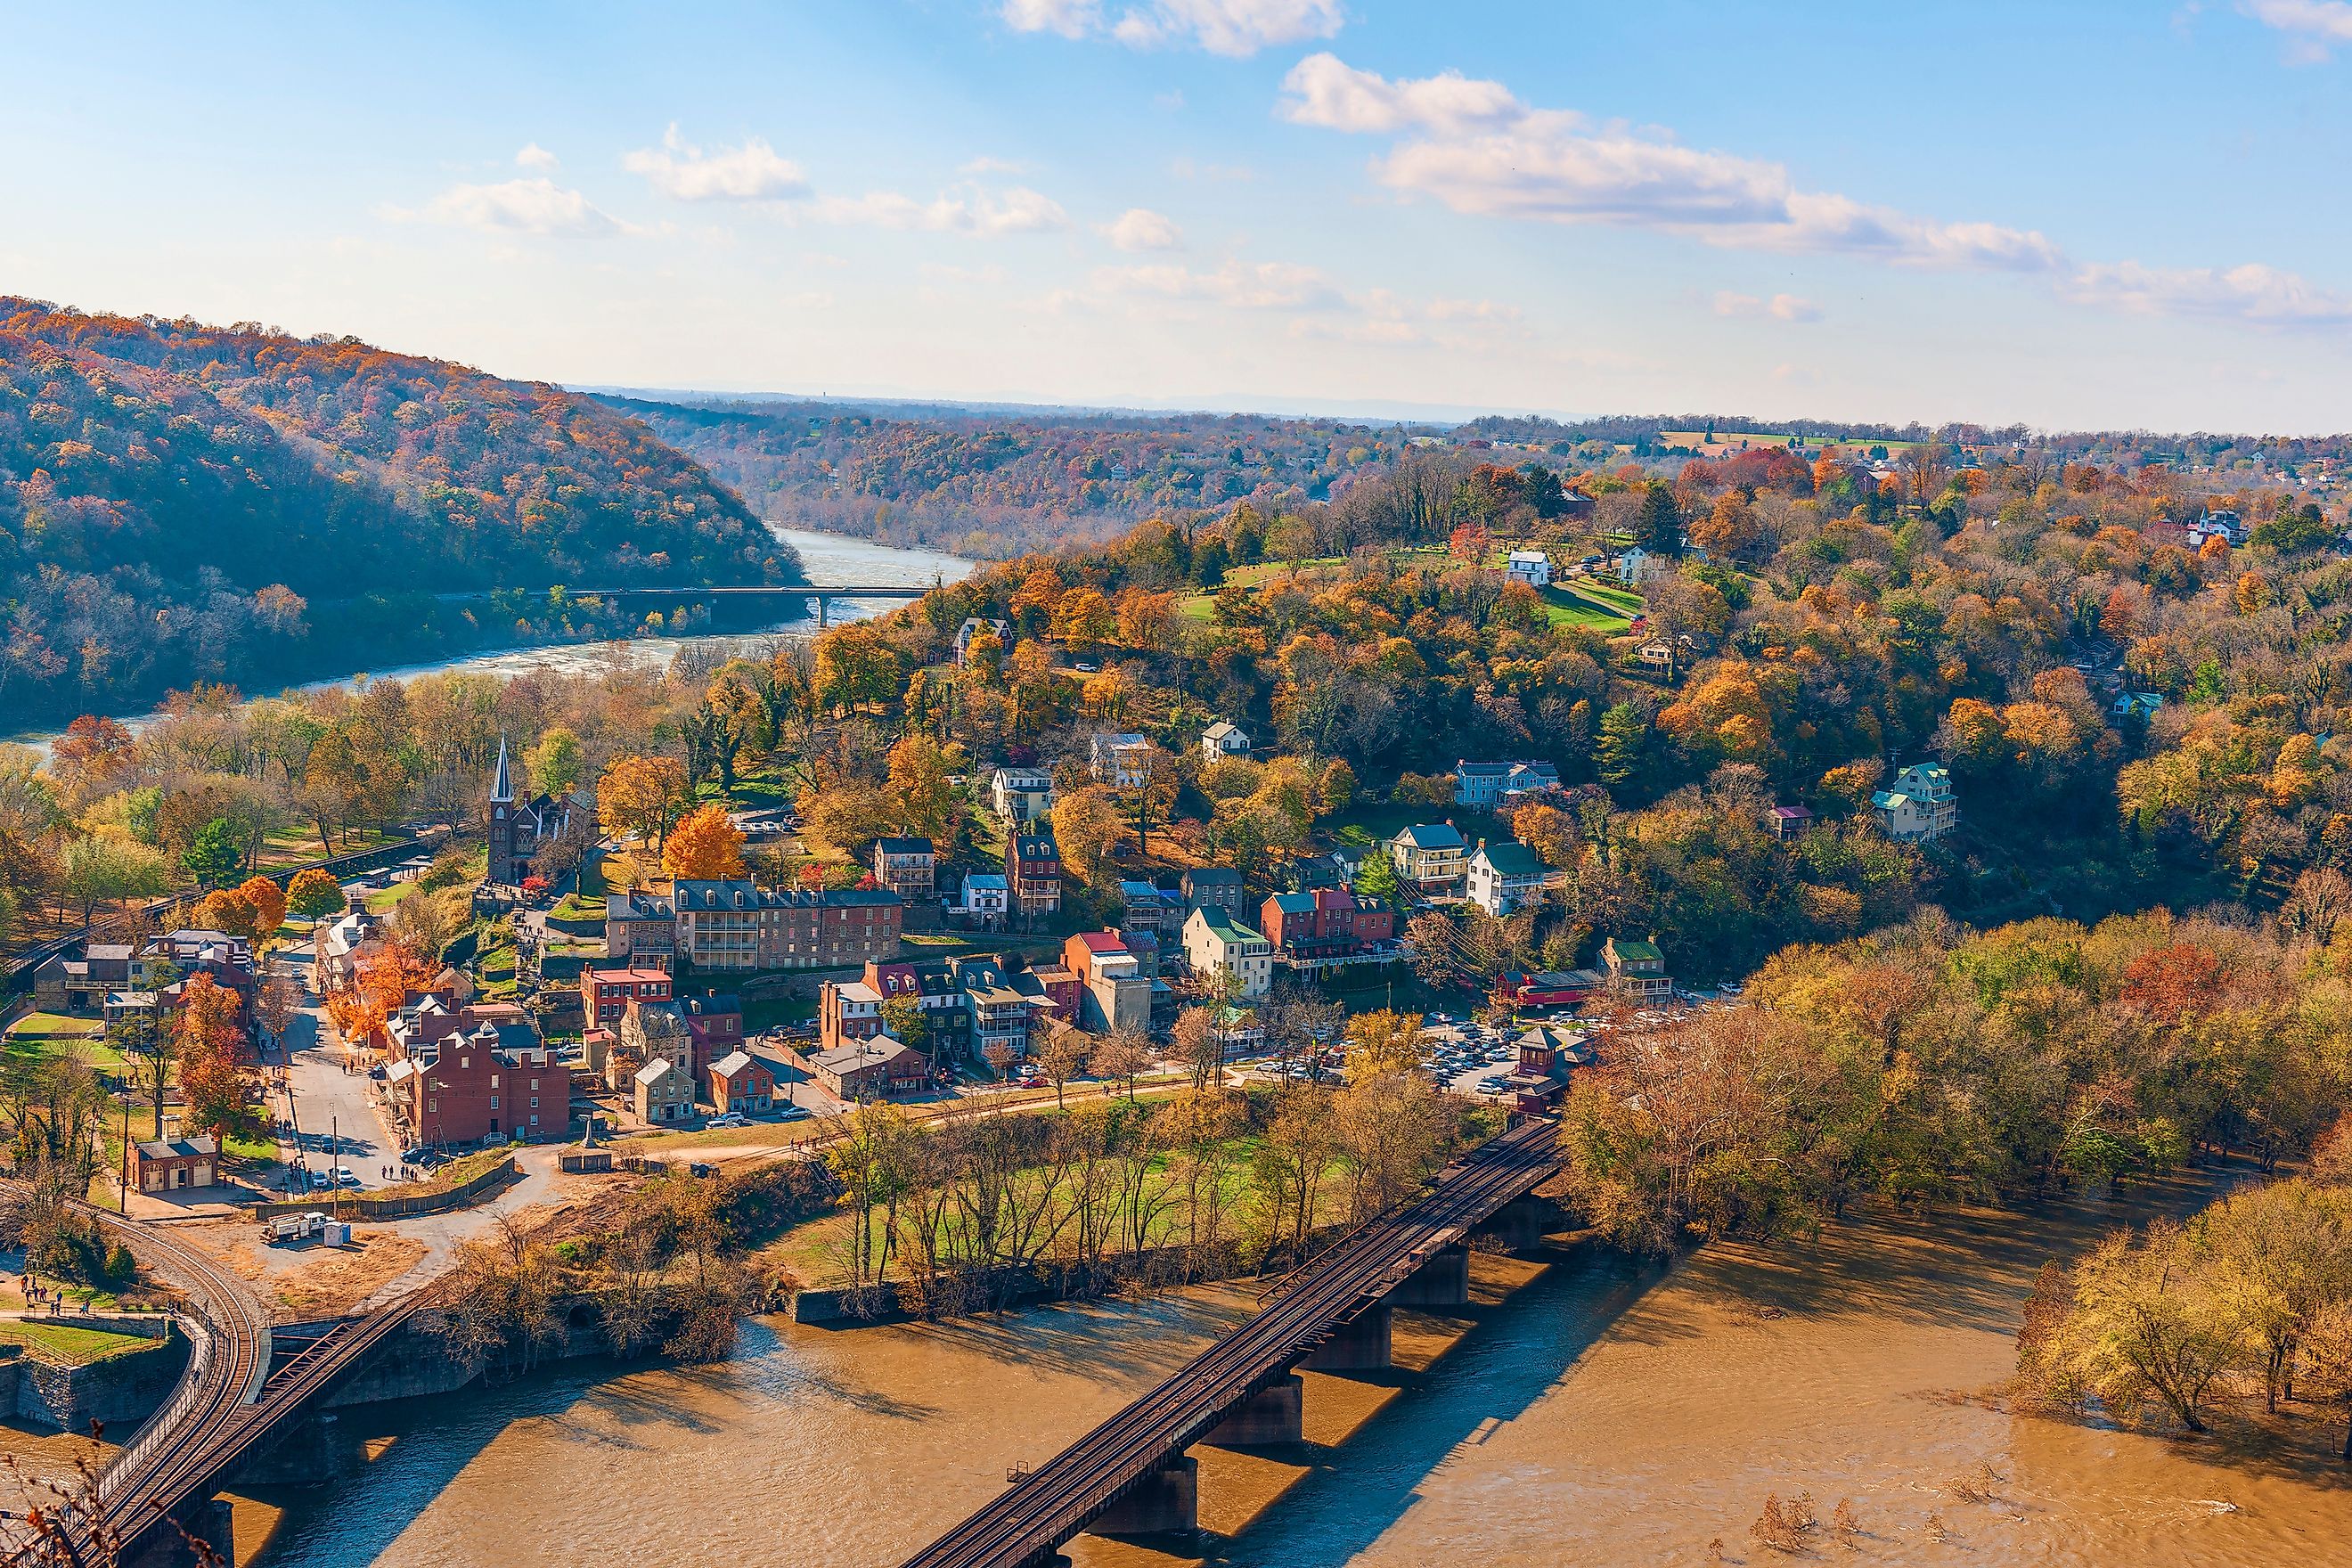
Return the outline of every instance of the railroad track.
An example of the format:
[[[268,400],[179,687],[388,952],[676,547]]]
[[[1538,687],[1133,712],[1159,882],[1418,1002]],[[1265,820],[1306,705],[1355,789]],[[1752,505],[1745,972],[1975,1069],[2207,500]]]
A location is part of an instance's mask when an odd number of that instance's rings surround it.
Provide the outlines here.
[[[1291,1365],[1365,1302],[1379,1300],[1435,1254],[1512,1199],[1529,1192],[1556,1168],[1556,1127],[1532,1121],[1490,1142],[1445,1173],[1432,1194],[1392,1215],[1369,1223],[1325,1255],[1317,1272],[1278,1295],[1260,1315],[1045,1465],[1028,1474],[956,1528],[907,1561],[906,1568],[1025,1568],[1043,1562],[1170,1455],[1195,1442],[1260,1384]]]

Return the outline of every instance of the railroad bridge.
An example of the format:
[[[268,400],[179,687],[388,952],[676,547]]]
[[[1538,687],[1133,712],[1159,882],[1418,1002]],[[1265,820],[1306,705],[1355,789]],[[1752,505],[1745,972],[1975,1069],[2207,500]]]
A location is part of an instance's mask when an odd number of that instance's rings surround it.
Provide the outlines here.
[[[327,1388],[438,1298],[430,1285],[370,1314],[331,1326],[322,1333],[282,1342],[274,1335],[268,1314],[242,1279],[210,1256],[164,1231],[92,1208],[85,1211],[131,1249],[144,1269],[179,1288],[188,1302],[179,1320],[192,1341],[190,1362],[173,1393],[100,1471],[96,1484],[96,1518],[68,1516],[74,1561],[101,1543],[124,1568],[184,1568],[200,1560],[193,1542],[202,1542],[224,1562],[234,1561],[227,1507],[214,1496],[241,1464],[285,1434],[311,1409]]]
[[[1391,1310],[1398,1306],[1460,1304],[1467,1296],[1466,1237],[1510,1209],[1558,1170],[1556,1126],[1547,1121],[1528,1121],[1485,1144],[1442,1173],[1433,1192],[1410,1206],[1370,1222],[1283,1281],[1272,1300],[1255,1318],[1045,1464],[1015,1479],[1003,1493],[907,1562],[906,1568],[1042,1568],[1061,1560],[1058,1548],[1076,1534],[1151,1535],[1195,1529],[1198,1466],[1183,1450],[1198,1441],[1244,1447],[1296,1442],[1300,1438],[1301,1384],[1295,1368],[1356,1372],[1390,1365]]]

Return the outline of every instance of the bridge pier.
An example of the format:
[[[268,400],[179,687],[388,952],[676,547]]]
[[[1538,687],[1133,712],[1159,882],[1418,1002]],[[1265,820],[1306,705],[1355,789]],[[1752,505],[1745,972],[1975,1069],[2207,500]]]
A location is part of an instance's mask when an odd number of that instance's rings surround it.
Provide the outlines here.
[[[1529,1195],[1507,1203],[1478,1228],[1480,1233],[1496,1237],[1507,1250],[1517,1251],[1537,1246],[1559,1222],[1559,1209],[1548,1200]]]
[[[1426,1308],[1464,1306],[1469,1301],[1468,1247],[1458,1244],[1443,1250],[1384,1298],[1390,1307]]]
[[[1089,1533],[1118,1536],[1186,1534],[1197,1531],[1198,1462],[1186,1453],[1172,1455],[1162,1468],[1144,1479],[1087,1527]]]
[[[1329,1337],[1297,1364],[1307,1369],[1328,1372],[1353,1372],[1386,1370],[1392,1366],[1392,1308],[1384,1302],[1366,1309],[1353,1319],[1337,1327]]]
[[[234,1473],[234,1484],[240,1486],[311,1486],[327,1484],[355,1475],[365,1464],[362,1438],[352,1426],[331,1411],[320,1413],[296,1423],[283,1437],[239,1463]]]
[[[1303,1442],[1303,1379],[1293,1372],[1279,1378],[1234,1409],[1201,1440],[1216,1447],[1244,1448],[1294,1445]]]
[[[208,1496],[186,1503],[173,1516],[156,1520],[149,1528],[125,1542],[119,1558],[119,1568],[205,1568],[205,1563],[235,1563],[232,1510],[227,1500]]]

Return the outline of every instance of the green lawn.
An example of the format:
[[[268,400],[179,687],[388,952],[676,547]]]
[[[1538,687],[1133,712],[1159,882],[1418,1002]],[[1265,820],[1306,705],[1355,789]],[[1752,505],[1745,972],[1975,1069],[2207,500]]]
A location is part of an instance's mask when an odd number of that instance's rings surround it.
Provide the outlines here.
[[[1557,627],[1579,627],[1612,635],[1623,632],[1631,624],[1631,617],[1557,586],[1539,590],[1550,623]]]
[[[1582,577],[1570,580],[1563,585],[1570,593],[1617,612],[1626,618],[1643,613],[1646,603],[1637,592],[1591,577]]]
[[[583,897],[568,893],[551,911],[551,918],[565,921],[602,921],[606,916],[606,900],[601,897]]]
[[[58,1322],[14,1321],[0,1323],[0,1343],[18,1345],[38,1359],[77,1367],[155,1347],[159,1340]]]
[[[103,1021],[48,1012],[34,1012],[19,1019],[8,1031],[12,1036],[67,1037],[94,1037],[103,1032]]]

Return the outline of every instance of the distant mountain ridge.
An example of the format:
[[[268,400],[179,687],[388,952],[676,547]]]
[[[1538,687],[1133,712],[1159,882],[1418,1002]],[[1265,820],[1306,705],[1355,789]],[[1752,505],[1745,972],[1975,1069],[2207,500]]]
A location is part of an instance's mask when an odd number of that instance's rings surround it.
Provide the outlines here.
[[[595,399],[338,338],[296,339],[248,324],[223,327],[79,311],[0,296],[0,709],[38,715],[103,709],[202,679],[252,685],[332,668],[348,655],[373,665],[489,639],[530,640],[592,631],[596,610],[509,603],[469,608],[434,603],[436,590],[570,581],[698,584],[804,581],[797,556],[700,465]],[[333,616],[312,615],[309,601],[335,601]]]

